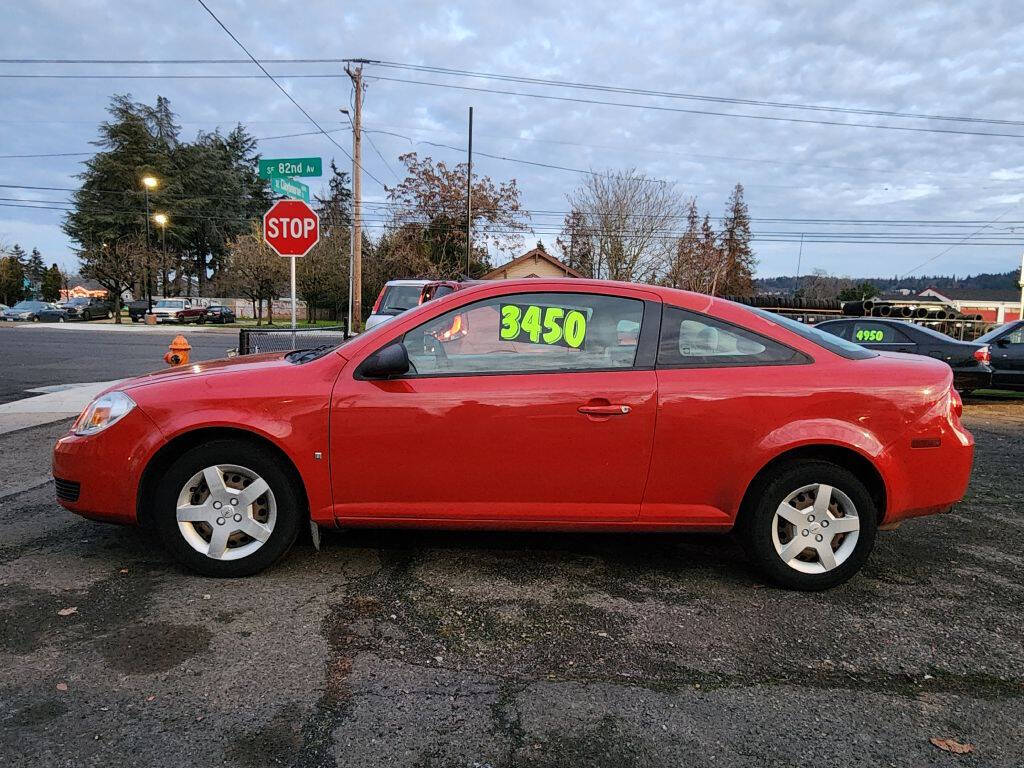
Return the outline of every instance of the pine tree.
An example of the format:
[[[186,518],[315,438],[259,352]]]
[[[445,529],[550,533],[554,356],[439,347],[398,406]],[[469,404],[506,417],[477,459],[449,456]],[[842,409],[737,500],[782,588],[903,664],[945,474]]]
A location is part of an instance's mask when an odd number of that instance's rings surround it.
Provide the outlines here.
[[[742,184],[737,183],[728,201],[720,240],[724,255],[724,273],[720,285],[719,293],[723,295],[748,296],[753,294],[753,271],[757,261],[750,245],[751,240],[750,221],[747,206],[744,201]]]
[[[27,263],[27,254],[17,242],[9,251],[11,257],[12,257],[23,267],[25,267]]]
[[[43,301],[54,302],[59,300],[63,281],[63,276],[57,264],[55,263],[48,269],[44,270],[43,275],[40,281],[40,290]]]
[[[46,268],[42,256],[37,248],[33,248],[29,257],[26,263],[26,275],[34,284],[40,284],[46,271]]]

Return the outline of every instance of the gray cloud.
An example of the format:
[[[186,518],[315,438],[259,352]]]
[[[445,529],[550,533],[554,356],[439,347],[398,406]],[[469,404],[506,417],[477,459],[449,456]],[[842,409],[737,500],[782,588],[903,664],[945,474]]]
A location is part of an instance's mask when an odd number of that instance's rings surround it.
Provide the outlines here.
[[[257,57],[362,57],[540,77],[752,99],[1013,119],[1020,113],[1024,8],[1018,3],[767,2],[742,4],[570,2],[346,4],[316,0],[300,3],[211,0],[211,7]],[[483,152],[576,168],[635,168],[676,183],[678,191],[718,215],[734,182],[744,183],[753,217],[958,220],[1016,222],[1024,186],[1020,139],[901,132],[653,111],[476,93],[374,80],[381,75],[546,94],[746,113],[816,117],[804,112],[676,101],[394,72],[370,67],[366,128],[407,135],[415,141],[464,145],[466,106],[475,106],[475,147]],[[129,91],[140,101],[169,96],[186,135],[243,121],[260,137],[311,129],[299,113],[266,79],[243,80],[4,80],[0,103],[0,154],[86,151],[111,93]],[[38,1],[6,9],[4,57],[133,58],[241,57],[241,53],[195,2]],[[804,245],[803,270],[819,267],[837,274],[897,274],[944,250],[944,246],[818,244]],[[579,174],[478,157],[477,168],[495,178],[517,178],[529,209],[561,212]],[[0,238],[40,247],[48,257],[70,263],[70,245],[59,229],[60,213],[0,207]],[[291,93],[328,129],[346,125],[336,110],[349,102],[347,79],[284,79]],[[80,158],[0,160],[1,183],[72,187]],[[1019,263],[1018,246],[961,246],[923,270],[958,273],[1008,269]],[[4,67],[1,72],[255,73],[255,66]],[[826,119],[1024,134],[1024,128],[819,113]],[[453,162],[460,153],[375,132],[372,139],[396,171],[398,154],[411,149]],[[263,142],[265,155],[343,155],[321,136]],[[797,243],[756,243],[761,274],[793,273]],[[324,65],[273,65],[274,73],[338,72],[340,67]],[[757,223],[758,231],[828,231],[819,225]],[[368,146],[365,166],[387,184],[395,178]],[[532,222],[542,233],[556,227],[561,217],[537,214]],[[21,191],[2,196],[57,200],[61,193]],[[382,189],[368,180],[365,194],[380,200]],[[973,232],[929,227],[926,232]]]

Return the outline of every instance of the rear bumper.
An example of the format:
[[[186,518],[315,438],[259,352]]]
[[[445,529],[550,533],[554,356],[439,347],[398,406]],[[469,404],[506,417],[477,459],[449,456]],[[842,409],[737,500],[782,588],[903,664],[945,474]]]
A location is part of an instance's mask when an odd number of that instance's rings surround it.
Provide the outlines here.
[[[58,491],[57,500],[66,509],[88,518],[131,525],[137,522],[136,497],[142,473],[149,459],[163,441],[162,435],[152,421],[137,406],[129,415],[103,432],[90,436],[65,435],[56,442],[53,455],[53,473]]]
[[[911,434],[890,450],[887,512],[882,524],[894,523],[901,520],[948,511],[951,507],[962,499],[967,489],[973,464],[974,437],[964,428],[947,424],[940,434]],[[937,438],[938,445],[933,444]]]

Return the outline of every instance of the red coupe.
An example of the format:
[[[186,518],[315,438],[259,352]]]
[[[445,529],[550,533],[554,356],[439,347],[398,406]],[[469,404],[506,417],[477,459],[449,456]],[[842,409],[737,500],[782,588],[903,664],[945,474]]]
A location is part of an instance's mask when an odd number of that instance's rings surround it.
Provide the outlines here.
[[[179,560],[205,575],[236,576],[257,573],[285,554],[307,521],[326,527],[382,526],[623,531],[736,531],[757,565],[775,582],[798,589],[822,589],[856,574],[873,548],[876,532],[910,518],[948,510],[966,492],[974,441],[960,421],[962,409],[948,365],[927,358],[875,352],[779,316],[699,294],[649,286],[598,281],[530,279],[479,284],[431,301],[339,346],[188,365],[120,383],[93,401],[55,448],[53,465],[58,499],[67,509],[95,519],[152,526]]]

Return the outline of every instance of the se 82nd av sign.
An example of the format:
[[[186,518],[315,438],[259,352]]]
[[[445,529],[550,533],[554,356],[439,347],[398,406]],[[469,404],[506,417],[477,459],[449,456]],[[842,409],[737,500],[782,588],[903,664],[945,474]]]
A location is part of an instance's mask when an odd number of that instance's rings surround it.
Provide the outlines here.
[[[268,210],[263,219],[264,240],[279,256],[305,256],[319,240],[319,219],[317,214],[307,203],[297,200],[283,200],[276,203]]]
[[[278,177],[317,177],[322,175],[322,157],[309,157],[305,158],[259,159],[258,172],[260,178],[267,179]]]

